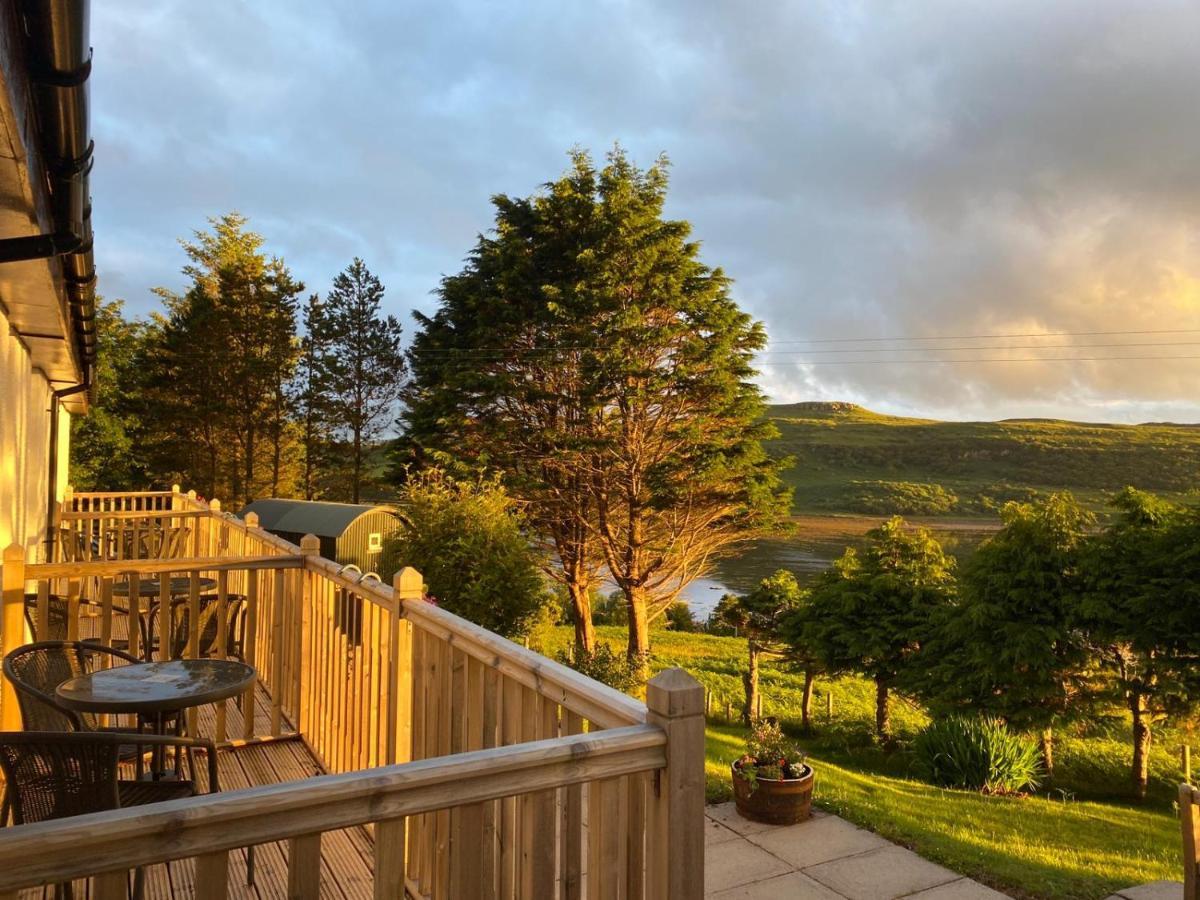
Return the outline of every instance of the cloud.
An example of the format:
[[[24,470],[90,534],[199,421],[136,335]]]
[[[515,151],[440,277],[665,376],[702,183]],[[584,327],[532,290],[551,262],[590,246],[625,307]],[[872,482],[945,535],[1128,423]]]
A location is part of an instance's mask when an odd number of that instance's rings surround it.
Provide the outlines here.
[[[357,253],[384,279],[395,312],[428,307],[439,275],[456,270],[478,231],[488,227],[490,194],[530,192],[564,168],[566,149],[577,143],[601,152],[618,139],[643,162],[666,150],[674,162],[670,212],[692,220],[708,261],[726,267],[745,306],[765,321],[775,344],[763,359],[763,384],[775,398],[851,398],[885,409],[974,418],[1034,414],[1129,420],[1200,417],[1200,359],[880,364],[881,360],[920,357],[971,359],[1115,356],[1200,356],[1200,334],[1012,339],[990,345],[1060,347],[979,352],[816,354],[813,349],[891,346],[796,344],[813,339],[1200,329],[1200,90],[1192,50],[1200,40],[1200,8],[1191,2],[1105,0],[1046,2],[674,3],[357,3],[350,6],[265,0],[256,4],[106,3],[93,10],[97,254],[104,292],[148,310],[150,286],[180,283],[178,239],[222,211],[239,208],[312,289],[320,290]],[[1082,344],[1166,342],[1181,346],[1109,348]],[[983,341],[926,342],[974,348]]]

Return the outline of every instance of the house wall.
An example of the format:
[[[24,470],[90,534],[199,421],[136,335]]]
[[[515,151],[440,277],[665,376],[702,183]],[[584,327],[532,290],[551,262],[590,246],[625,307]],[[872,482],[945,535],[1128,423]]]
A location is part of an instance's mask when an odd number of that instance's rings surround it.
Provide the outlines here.
[[[49,471],[51,386],[43,374],[33,368],[27,346],[14,334],[4,313],[0,307],[0,549],[17,542],[25,547],[27,561],[45,561],[45,533]],[[69,437],[69,415],[62,410],[59,425],[59,456],[57,493],[60,500],[66,484]]]

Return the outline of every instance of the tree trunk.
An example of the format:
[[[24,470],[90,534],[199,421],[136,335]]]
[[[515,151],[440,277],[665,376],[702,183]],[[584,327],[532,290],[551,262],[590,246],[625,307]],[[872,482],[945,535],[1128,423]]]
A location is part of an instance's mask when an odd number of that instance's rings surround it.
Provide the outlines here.
[[[802,727],[805,732],[811,731],[811,709],[815,679],[815,672],[810,669],[806,669],[804,673],[804,679],[801,710],[802,720]]]
[[[744,724],[751,726],[755,723],[758,697],[759,673],[759,648],[753,640],[748,640],[748,669],[743,675],[743,681],[745,696],[745,704],[742,717]]]
[[[581,654],[589,655],[595,651],[595,635],[588,584],[573,580],[567,582],[566,587],[571,600],[575,627],[575,646],[577,657]]]
[[[876,735],[882,743],[890,739],[890,724],[889,691],[887,684],[882,678],[876,677],[875,681],[876,687]]]
[[[1053,780],[1054,774],[1054,745],[1053,732],[1051,727],[1046,727],[1041,734],[1040,743],[1043,766],[1048,781]]]
[[[629,661],[636,669],[640,677],[644,676],[648,670],[649,640],[647,606],[644,588],[625,587],[624,592],[626,597],[628,613],[628,644],[627,653]]]
[[[1130,692],[1129,705],[1132,717],[1133,754],[1132,777],[1135,797],[1140,801],[1145,799],[1148,785],[1148,762],[1152,733],[1146,710],[1144,695],[1139,692]]]
[[[354,449],[353,476],[352,492],[354,503],[360,503],[360,498],[362,475],[362,448],[361,431],[356,427],[354,431],[354,439],[353,443]]]

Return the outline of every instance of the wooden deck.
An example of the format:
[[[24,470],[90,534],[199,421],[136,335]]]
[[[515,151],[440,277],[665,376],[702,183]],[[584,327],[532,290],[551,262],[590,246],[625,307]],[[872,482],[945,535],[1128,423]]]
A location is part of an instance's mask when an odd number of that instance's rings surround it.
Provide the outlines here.
[[[218,751],[218,769],[221,789],[228,790],[299,780],[324,773],[297,734],[292,734],[279,739]],[[355,900],[372,897],[373,841],[367,829],[359,827],[323,833],[321,897],[330,900]],[[230,898],[287,898],[288,845],[284,841],[256,847],[254,885],[247,884],[247,857],[245,849],[230,853]],[[169,900],[194,896],[193,876],[194,860],[188,859],[148,867],[145,871],[145,895],[148,900]],[[216,719],[215,706],[200,710],[200,732],[207,736],[213,734]],[[256,720],[266,722],[270,715],[269,697],[259,689],[257,699]],[[234,702],[228,703],[227,726],[231,734],[240,733],[241,717]],[[21,898],[54,898],[53,888],[22,891]],[[77,900],[89,897],[86,884],[79,882],[72,893]],[[207,773],[202,762],[197,775],[206,789]]]

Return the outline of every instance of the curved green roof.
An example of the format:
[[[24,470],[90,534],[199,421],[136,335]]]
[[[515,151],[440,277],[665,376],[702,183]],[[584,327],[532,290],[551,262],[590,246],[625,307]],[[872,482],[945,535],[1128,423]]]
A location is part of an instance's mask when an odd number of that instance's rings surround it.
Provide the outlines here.
[[[244,519],[249,512],[258,514],[260,527],[272,532],[287,532],[299,534],[312,534],[319,537],[340,537],[355,520],[368,513],[383,512],[396,516],[396,510],[389,506],[368,504],[356,504],[271,498],[252,501],[237,514]]]

